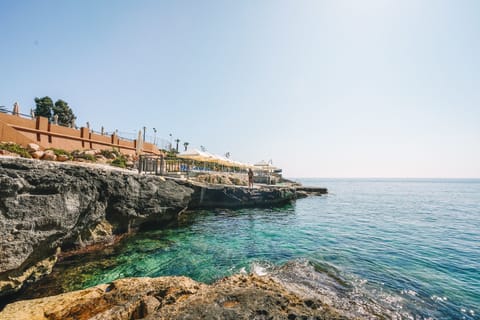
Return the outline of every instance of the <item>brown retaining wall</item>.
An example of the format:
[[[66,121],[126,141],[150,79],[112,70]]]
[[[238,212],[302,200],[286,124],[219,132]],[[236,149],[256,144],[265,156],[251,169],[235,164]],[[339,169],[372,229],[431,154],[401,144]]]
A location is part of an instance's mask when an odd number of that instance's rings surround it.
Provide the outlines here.
[[[37,143],[42,149],[53,148],[63,149],[69,151],[91,149],[110,149],[114,148],[125,154],[136,154],[136,148],[137,140],[126,140],[119,137],[115,134],[109,135],[104,135],[93,133],[87,128],[83,127],[79,129],[70,128],[57,125],[50,123],[47,118],[39,117],[32,119],[24,118],[20,116],[0,113],[0,141],[10,141],[25,146],[29,143]],[[162,154],[156,146],[150,143],[144,142],[142,149],[142,153],[153,154],[158,155]]]

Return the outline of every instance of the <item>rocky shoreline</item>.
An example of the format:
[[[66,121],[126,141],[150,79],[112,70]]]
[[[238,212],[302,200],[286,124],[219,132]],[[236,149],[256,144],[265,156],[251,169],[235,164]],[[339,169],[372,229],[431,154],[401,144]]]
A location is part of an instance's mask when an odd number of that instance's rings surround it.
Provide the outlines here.
[[[111,244],[120,236],[143,227],[152,227],[166,225],[175,221],[182,212],[188,209],[209,208],[233,208],[276,205],[285,203],[305,194],[296,193],[295,188],[257,188],[253,190],[239,186],[213,185],[182,180],[168,179],[159,176],[139,174],[135,172],[106,166],[96,166],[74,163],[64,163],[17,158],[0,157],[0,230],[2,234],[0,241],[0,296],[7,296],[16,293],[25,283],[34,282],[50,272],[61,252]]]
[[[143,228],[161,227],[173,222],[187,209],[258,207],[280,205],[306,195],[304,191],[297,192],[296,187],[258,187],[251,190],[243,186],[211,184],[179,179],[171,179],[107,166],[43,161],[10,157],[0,157],[0,279],[0,300],[10,299],[27,284],[37,281],[51,272],[59,257],[100,249],[113,244],[125,235]],[[18,301],[7,305],[0,313],[0,319],[188,319],[207,318],[236,319],[340,319],[339,313],[317,300],[307,299],[293,292],[272,278],[253,275],[233,275],[209,286],[184,277],[138,278],[123,279],[91,288],[38,299]]]
[[[5,320],[90,319],[115,319],[119,320],[146,319],[347,319],[346,315],[341,315],[338,311],[315,298],[291,291],[275,279],[269,276],[247,275],[235,275],[218,281],[210,286],[185,277],[131,278],[122,279],[83,290],[70,292],[60,295],[37,299],[20,301],[8,305],[0,313],[0,317]]]

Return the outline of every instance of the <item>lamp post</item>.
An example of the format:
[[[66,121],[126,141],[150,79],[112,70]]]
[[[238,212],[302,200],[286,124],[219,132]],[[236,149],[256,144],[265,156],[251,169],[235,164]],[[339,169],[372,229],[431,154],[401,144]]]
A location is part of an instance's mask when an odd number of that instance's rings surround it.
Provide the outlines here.
[[[156,147],[156,135],[157,131],[156,128],[153,128],[154,134],[154,142],[153,142]]]
[[[169,149],[171,152],[172,148],[172,135],[170,132],[169,137],[170,137],[170,141],[169,144],[170,142]]]
[[[145,142],[145,136],[146,130],[146,126],[143,126],[143,142]]]
[[[178,154],[178,148],[180,140],[181,139],[176,138],[178,139],[175,139],[176,145],[176,151]]]

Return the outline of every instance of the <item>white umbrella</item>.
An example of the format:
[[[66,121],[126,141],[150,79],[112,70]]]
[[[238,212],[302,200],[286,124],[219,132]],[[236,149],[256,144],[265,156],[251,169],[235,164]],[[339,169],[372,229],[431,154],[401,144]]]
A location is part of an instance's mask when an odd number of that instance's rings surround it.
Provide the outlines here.
[[[189,159],[193,160],[202,161],[206,161],[208,162],[213,160],[213,156],[210,154],[206,152],[200,151],[196,149],[191,149],[189,150],[181,153],[176,156],[179,158]]]
[[[142,151],[143,147],[142,133],[141,130],[139,130],[136,142],[136,154],[139,155],[140,155],[141,151]]]

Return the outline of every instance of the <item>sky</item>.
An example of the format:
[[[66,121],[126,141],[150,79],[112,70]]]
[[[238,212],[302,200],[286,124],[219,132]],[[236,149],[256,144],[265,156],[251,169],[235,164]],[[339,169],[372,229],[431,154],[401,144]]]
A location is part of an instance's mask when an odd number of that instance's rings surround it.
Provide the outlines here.
[[[17,100],[24,114],[34,107],[34,98],[46,96],[67,101],[77,116],[77,125],[83,126],[88,121],[94,130],[118,131],[125,136],[133,138],[144,126],[149,140],[157,139],[161,144],[177,138],[190,143],[189,148],[205,147],[210,153],[221,154],[230,153],[232,159],[252,163],[264,160],[282,168],[286,177],[357,177],[480,178],[480,0],[327,0],[163,1],[106,1],[0,0],[0,104],[10,109]]]

